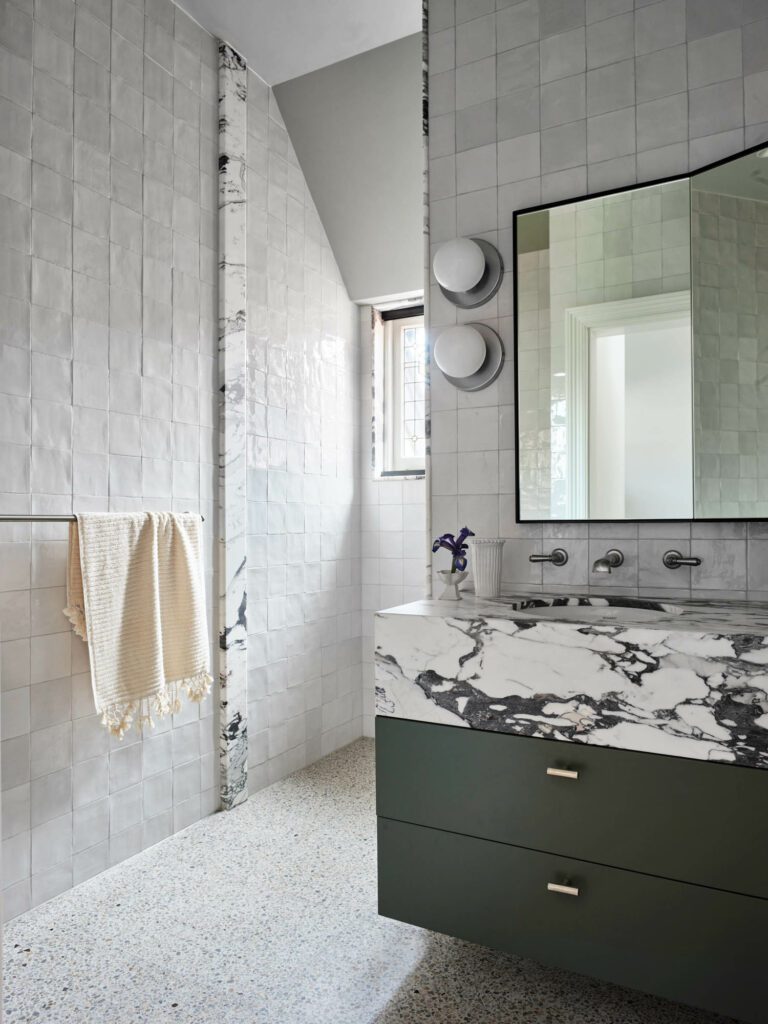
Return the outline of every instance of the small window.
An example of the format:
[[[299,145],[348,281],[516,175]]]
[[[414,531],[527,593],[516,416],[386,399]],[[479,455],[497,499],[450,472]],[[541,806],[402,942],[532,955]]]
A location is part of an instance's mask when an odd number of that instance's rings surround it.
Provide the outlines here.
[[[378,471],[382,476],[423,474],[425,469],[425,387],[426,381],[425,336],[423,312],[420,307],[417,315],[413,315],[413,309],[387,312],[382,315],[380,352],[375,364],[380,371],[381,389],[376,381],[376,391],[381,393],[378,411],[379,428],[377,432],[380,450],[377,454]]]

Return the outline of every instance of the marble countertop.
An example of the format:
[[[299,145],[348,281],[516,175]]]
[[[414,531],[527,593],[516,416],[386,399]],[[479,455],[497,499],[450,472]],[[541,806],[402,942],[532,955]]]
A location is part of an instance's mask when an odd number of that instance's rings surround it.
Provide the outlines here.
[[[426,599],[378,611],[377,615],[393,616],[398,615],[453,619],[463,621],[486,619],[527,623],[541,621],[573,624],[577,626],[648,629],[670,632],[689,632],[722,635],[768,636],[768,604],[764,602],[651,598],[541,594],[509,595],[494,599],[481,599],[465,592],[460,602]]]
[[[465,596],[460,602],[424,600],[379,612],[375,619],[376,714],[494,731],[725,762],[768,769],[768,605],[748,602],[655,600],[613,597],[530,594],[491,601]]]

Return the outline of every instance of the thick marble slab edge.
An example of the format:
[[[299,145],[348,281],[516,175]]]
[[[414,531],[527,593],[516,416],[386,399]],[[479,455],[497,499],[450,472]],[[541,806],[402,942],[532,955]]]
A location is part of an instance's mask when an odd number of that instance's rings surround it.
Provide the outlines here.
[[[593,606],[589,622],[537,619],[537,612],[471,598],[457,603],[426,600],[380,612],[375,621],[376,714],[486,730],[768,768],[768,608],[743,602],[728,607],[695,601],[652,625],[631,622],[632,608],[621,609],[623,621],[600,622]]]
[[[710,632],[720,634],[751,634],[768,636],[768,603],[744,601],[716,601],[615,597],[577,597],[555,598],[536,593],[483,600],[468,594],[459,602],[425,599],[379,611],[377,615],[450,617],[469,621],[478,617],[526,622],[535,621],[542,607],[554,609],[555,604],[564,612],[563,618],[573,622],[578,609],[585,611],[584,624],[600,625],[593,615],[603,608],[614,612],[620,608],[620,620],[614,615],[602,625],[612,625],[617,621],[626,626],[634,625],[649,628],[643,615],[633,616],[634,608],[643,613],[648,608],[669,609],[671,613],[666,620],[662,614],[652,628],[680,632]],[[556,622],[556,613],[550,619]]]

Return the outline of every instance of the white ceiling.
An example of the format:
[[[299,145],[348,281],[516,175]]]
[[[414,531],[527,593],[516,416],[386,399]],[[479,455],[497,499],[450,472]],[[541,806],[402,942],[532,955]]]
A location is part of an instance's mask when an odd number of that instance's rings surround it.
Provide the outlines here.
[[[180,0],[180,5],[211,33],[227,41],[245,57],[249,65],[270,85],[275,85],[417,32],[421,30],[421,0]]]

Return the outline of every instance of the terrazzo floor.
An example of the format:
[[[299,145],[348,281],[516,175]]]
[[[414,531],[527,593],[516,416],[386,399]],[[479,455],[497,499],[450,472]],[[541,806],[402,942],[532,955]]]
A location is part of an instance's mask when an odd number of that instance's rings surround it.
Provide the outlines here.
[[[234,812],[212,816],[6,925],[4,1016],[8,1024],[338,1024],[726,1024],[719,1018],[378,917],[376,911],[373,743],[363,739],[262,792]]]

